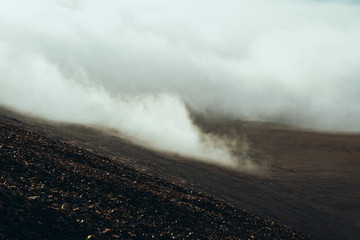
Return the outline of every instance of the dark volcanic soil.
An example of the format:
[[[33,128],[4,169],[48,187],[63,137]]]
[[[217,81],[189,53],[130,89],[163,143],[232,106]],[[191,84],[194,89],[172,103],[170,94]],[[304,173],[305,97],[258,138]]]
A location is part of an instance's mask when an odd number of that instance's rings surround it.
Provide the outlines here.
[[[245,139],[249,147],[248,155],[255,161],[265,166],[260,175],[226,169],[216,166],[151,151],[135,145],[128,141],[115,136],[116,133],[82,126],[51,123],[30,118],[0,108],[0,122],[6,122],[20,127],[41,135],[109,157],[135,169],[179,185],[196,190],[258,215],[268,217],[277,221],[291,226],[305,234],[309,234],[324,240],[331,239],[360,240],[360,135],[355,135],[320,133],[294,129],[288,127],[272,124],[258,123],[203,117],[196,115],[193,120],[206,132],[217,135],[229,137],[239,142]],[[238,150],[242,150],[241,143]]]
[[[0,239],[165,239],[307,239],[289,227],[235,208],[226,203],[182,187],[177,186],[158,178],[143,174],[112,160],[46,137],[35,134],[9,124],[0,123],[0,155],[1,163],[0,208],[1,214]]]

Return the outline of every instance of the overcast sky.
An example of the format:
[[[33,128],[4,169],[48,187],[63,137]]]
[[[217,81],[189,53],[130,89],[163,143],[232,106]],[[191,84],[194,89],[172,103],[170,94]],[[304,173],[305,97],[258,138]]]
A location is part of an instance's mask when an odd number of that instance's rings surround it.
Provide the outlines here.
[[[322,130],[360,132],[360,5],[355,1],[263,0],[194,1],[166,0],[147,1],[143,0],[34,0],[30,1],[12,0],[0,0],[0,103],[10,106],[22,111],[57,120],[104,125],[117,128],[125,133],[151,143],[157,137],[165,140],[154,143],[156,147],[178,152],[187,152],[191,155],[204,155],[197,148],[203,148],[200,135],[189,119],[185,104],[199,110],[209,110],[240,119],[274,121]],[[213,156],[224,154],[216,151]]]

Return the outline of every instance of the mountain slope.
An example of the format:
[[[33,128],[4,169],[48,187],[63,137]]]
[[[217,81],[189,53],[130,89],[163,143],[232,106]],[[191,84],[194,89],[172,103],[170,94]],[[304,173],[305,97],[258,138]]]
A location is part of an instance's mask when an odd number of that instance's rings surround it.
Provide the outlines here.
[[[307,239],[289,227],[235,208],[225,203],[154,177],[140,173],[109,159],[30,132],[8,124],[0,123],[1,191],[0,209],[1,213],[0,235],[2,239],[134,239],[142,238],[179,239],[189,238],[212,239]]]
[[[2,110],[0,116],[1,121],[9,123],[50,138],[99,154],[106,156],[133,168],[140,172],[144,172],[184,187],[194,189],[231,204],[241,209],[246,209],[260,216],[264,216],[294,227],[304,233],[312,235],[320,239],[340,239],[357,240],[360,235],[360,183],[358,179],[360,172],[360,135],[355,135],[332,133],[323,133],[301,130],[274,124],[248,122],[198,116],[194,117],[194,122],[206,132],[220,136],[225,136],[241,143],[244,139],[250,149],[246,152],[251,159],[263,166],[261,174],[254,174],[226,169],[216,166],[168,154],[160,153],[137,146],[114,131],[106,129],[101,130],[84,126],[54,123],[27,117],[10,111]],[[242,146],[234,146],[241,150]]]

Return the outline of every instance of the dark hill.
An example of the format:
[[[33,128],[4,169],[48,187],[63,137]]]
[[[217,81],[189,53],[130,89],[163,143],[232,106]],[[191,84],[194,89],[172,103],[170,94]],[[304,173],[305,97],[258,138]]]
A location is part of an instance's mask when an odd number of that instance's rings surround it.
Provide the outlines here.
[[[360,134],[324,133],[292,128],[287,126],[272,123],[250,122],[227,119],[217,116],[194,114],[193,118],[196,124],[208,133],[226,137],[239,142],[245,139],[249,148],[247,154],[254,161],[264,166],[262,174],[254,174],[229,170],[217,166],[195,161],[178,156],[155,152],[136,145],[112,130],[95,128],[87,126],[55,123],[32,118],[0,108],[0,122],[7,123],[36,134],[63,143],[72,148],[84,149],[92,153],[110,158],[114,162],[122,164],[146,175],[150,175],[157,179],[200,192],[258,216],[262,216],[295,228],[303,233],[325,240],[360,240]],[[241,150],[241,146],[234,145],[234,150]]]
[[[1,165],[0,208],[1,214],[0,239],[165,239],[309,239],[296,232],[292,228],[238,209],[226,203],[157,178],[138,172],[115,161],[34,133],[6,123],[0,123],[0,153]]]

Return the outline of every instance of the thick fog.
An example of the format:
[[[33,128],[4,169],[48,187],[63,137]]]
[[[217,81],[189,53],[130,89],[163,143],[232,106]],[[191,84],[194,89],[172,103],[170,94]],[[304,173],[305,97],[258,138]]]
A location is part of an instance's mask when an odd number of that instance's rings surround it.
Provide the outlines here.
[[[30,1],[12,0],[0,0],[0,103],[28,113],[60,121],[102,125],[116,129],[155,148],[233,165],[230,154],[216,142],[205,136],[191,123],[185,104],[199,111],[206,110],[241,119],[281,122],[298,126],[322,130],[360,132],[360,6],[353,1],[265,0],[194,1],[138,0],[34,0]]]

